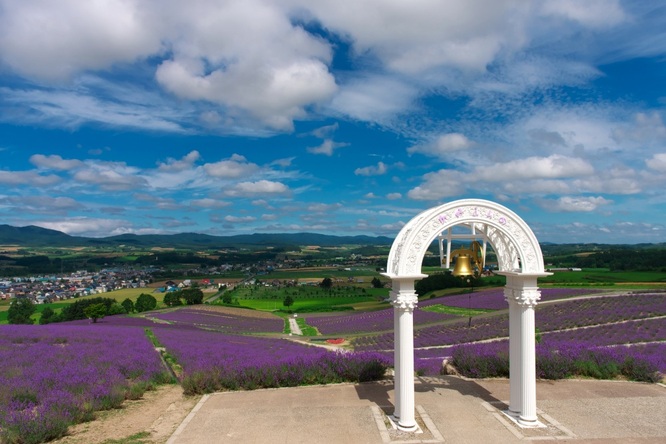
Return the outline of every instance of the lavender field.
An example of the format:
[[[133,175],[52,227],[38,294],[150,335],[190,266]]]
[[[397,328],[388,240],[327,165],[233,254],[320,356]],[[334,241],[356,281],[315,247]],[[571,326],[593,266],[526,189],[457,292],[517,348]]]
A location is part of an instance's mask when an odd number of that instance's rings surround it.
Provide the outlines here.
[[[142,328],[116,326],[112,330],[94,325],[53,325],[44,326],[0,326],[0,440],[12,443],[43,442],[63,435],[71,424],[91,419],[95,411],[118,407],[126,399],[139,398],[151,385],[170,381],[170,375],[162,365],[158,354],[147,339]]]
[[[284,320],[268,313],[200,306],[151,312],[139,317],[119,315],[103,318],[93,325],[88,320],[42,326],[0,326],[0,441],[10,443],[40,443],[62,436],[69,425],[91,419],[98,410],[118,407],[127,399],[137,398],[153,386],[171,380],[171,373],[155,348],[155,344],[164,347],[168,362],[176,362],[184,392],[194,394],[217,391],[380,379],[393,359],[393,309],[334,316],[307,316],[307,322],[328,335],[343,335],[351,342],[346,351],[336,352],[290,340],[295,338],[282,335]],[[598,377],[624,377],[640,380],[653,380],[659,372],[666,373],[666,293],[648,292],[634,294],[596,295],[578,299],[582,291],[574,289],[546,289],[536,311],[536,325],[539,330],[537,364],[540,377],[565,377],[570,374]],[[508,316],[501,289],[479,291],[473,295],[474,307],[494,311],[469,318],[419,310],[415,312],[415,369],[421,374],[439,374],[443,358],[450,358],[469,376],[505,376],[507,369]],[[420,306],[443,305],[468,307],[469,296],[464,294],[421,301]]]

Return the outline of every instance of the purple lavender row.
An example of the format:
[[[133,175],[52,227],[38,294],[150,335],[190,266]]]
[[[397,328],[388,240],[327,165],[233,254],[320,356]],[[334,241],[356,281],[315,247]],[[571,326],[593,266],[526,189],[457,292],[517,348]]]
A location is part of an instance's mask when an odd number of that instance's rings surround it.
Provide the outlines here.
[[[394,315],[393,308],[378,311],[340,315],[328,316],[308,316],[306,320],[308,324],[317,328],[321,334],[328,335],[352,334],[373,331],[393,330]],[[449,319],[454,319],[458,317],[455,315],[425,311],[416,309],[414,313],[414,325],[421,325],[438,322]]]
[[[661,378],[660,373],[666,371],[666,364],[663,357],[664,347],[595,347],[585,342],[565,341],[544,341],[536,345],[536,365],[537,377],[544,379],[559,379],[574,376],[589,376],[604,379],[609,379],[622,375],[633,380],[656,382]],[[492,377],[509,377],[509,348],[508,341],[495,341],[495,342],[460,345],[453,349],[451,361],[458,371],[466,376],[475,378]]]
[[[45,326],[0,326],[0,441],[32,442],[40,442],[62,436],[71,424],[91,419],[94,411],[117,407],[128,397],[139,396],[152,381],[164,381],[168,377],[158,355],[141,329],[129,327],[115,327],[112,334],[106,329],[101,329],[96,325],[64,325],[53,324]]]
[[[536,326],[543,332],[634,319],[666,315],[666,294],[629,294],[624,296],[594,298],[581,300],[566,301],[536,306]],[[508,337],[508,315],[502,314],[489,317],[474,317],[469,326],[467,319],[455,323],[418,329],[414,330],[414,347],[450,345],[504,337]],[[384,350],[393,348],[393,332],[376,335],[361,336],[353,340],[354,348],[358,350]]]
[[[205,310],[184,308],[173,311],[153,314],[154,318],[171,322],[181,325],[191,325],[207,329],[229,332],[230,333],[255,333],[270,332],[281,333],[284,328],[284,322],[280,317],[270,318],[261,318],[228,314]]]
[[[154,332],[157,338],[176,359],[185,371],[181,382],[186,393],[190,394],[229,389],[247,389],[349,381],[362,381],[382,378],[389,363],[383,356],[375,353],[335,353],[321,348],[308,346],[282,339],[227,335],[223,333],[204,331],[193,331],[179,332],[172,329],[155,328]]]
[[[543,333],[543,337],[548,340],[569,341],[574,341],[590,343],[596,345],[609,345],[626,344],[657,341],[666,341],[666,318],[657,318],[618,323],[563,331],[556,331]]]
[[[508,309],[508,304],[505,299],[503,286],[502,288],[481,289],[473,291],[475,292],[440,297],[421,302],[419,302],[419,306],[425,306],[439,304],[455,307],[477,309],[489,309],[493,310]],[[541,288],[541,302],[570,298],[590,294],[599,293],[601,290],[597,290],[578,288]]]

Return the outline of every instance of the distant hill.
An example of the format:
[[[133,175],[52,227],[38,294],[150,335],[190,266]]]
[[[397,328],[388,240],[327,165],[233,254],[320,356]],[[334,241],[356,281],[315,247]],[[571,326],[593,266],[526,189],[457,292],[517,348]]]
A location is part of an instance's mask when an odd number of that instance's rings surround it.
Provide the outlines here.
[[[326,246],[349,245],[392,245],[393,239],[388,237],[356,236],[338,236],[313,233],[258,233],[246,235],[222,236],[217,236],[195,233],[184,233],[168,235],[144,235],[126,234],[101,238],[95,238],[71,236],[61,232],[34,226],[18,227],[7,225],[0,225],[0,245],[16,245],[24,247],[59,247],[114,246],[127,245],[146,248],[159,247],[220,249],[224,248],[281,246],[294,245],[311,245]]]

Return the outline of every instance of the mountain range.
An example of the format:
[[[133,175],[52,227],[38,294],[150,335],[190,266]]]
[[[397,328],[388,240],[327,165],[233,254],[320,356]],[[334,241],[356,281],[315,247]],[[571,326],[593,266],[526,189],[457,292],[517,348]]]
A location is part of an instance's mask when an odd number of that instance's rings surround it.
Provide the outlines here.
[[[351,245],[391,245],[394,239],[384,236],[339,236],[311,233],[259,233],[243,235],[217,236],[195,233],[186,233],[163,235],[154,234],[148,235],[127,234],[98,238],[71,236],[60,231],[34,226],[17,227],[3,224],[0,228],[0,245],[10,245],[26,247],[111,247],[124,245],[144,248],[159,247],[220,249],[225,248],[278,246],[291,245],[309,245],[328,246]]]

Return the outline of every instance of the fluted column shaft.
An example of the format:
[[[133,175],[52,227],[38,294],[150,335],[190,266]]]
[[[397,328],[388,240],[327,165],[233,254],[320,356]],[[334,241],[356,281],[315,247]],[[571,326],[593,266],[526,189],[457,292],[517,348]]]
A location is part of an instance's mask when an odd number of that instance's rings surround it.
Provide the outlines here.
[[[535,315],[534,308],[540,298],[540,292],[537,286],[537,277],[549,275],[551,273],[525,274],[513,272],[499,272],[507,278],[504,294],[509,304],[510,364],[510,389],[509,412],[516,417],[519,423],[527,426],[536,425],[538,420],[536,412],[536,368],[535,335]]]
[[[414,384],[413,312],[418,303],[418,297],[414,290],[414,278],[409,278],[393,279],[393,290],[391,294],[391,302],[394,308],[395,338],[395,350],[394,354],[395,364],[395,408],[394,417],[397,421],[398,428],[407,431],[415,430],[417,426],[415,419]]]

